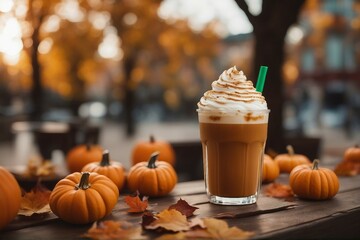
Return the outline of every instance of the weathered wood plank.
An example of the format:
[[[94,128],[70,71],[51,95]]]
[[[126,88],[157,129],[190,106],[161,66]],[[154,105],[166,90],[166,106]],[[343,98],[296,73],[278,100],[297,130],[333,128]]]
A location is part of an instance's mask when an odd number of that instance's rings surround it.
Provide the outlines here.
[[[265,233],[267,234],[257,235],[257,238],[262,239],[276,238],[277,239],[358,239],[360,235],[360,225],[359,221],[360,215],[360,209],[356,209],[350,211],[345,214],[337,215],[311,222],[302,224],[284,229],[279,231]]]
[[[288,232],[291,228],[300,229],[307,227],[309,225],[316,225],[320,222],[339,218],[338,225],[339,223],[339,230],[343,224],[339,219],[347,219],[347,215],[352,211],[360,218],[360,190],[355,190],[338,194],[334,199],[327,201],[309,201],[297,200],[296,202],[299,206],[287,211],[280,211],[248,218],[244,219],[229,219],[228,222],[249,231],[255,231],[258,237],[276,235],[277,233]],[[360,228],[360,224],[357,220],[357,228]],[[352,229],[353,232],[358,229]]]

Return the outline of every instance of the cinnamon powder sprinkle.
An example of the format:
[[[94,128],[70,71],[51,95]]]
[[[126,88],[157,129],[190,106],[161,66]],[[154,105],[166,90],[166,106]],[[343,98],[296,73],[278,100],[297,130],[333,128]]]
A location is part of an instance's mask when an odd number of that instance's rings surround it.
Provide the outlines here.
[[[213,121],[218,121],[222,118],[219,116],[209,116],[209,119]]]
[[[252,113],[247,113],[244,117],[245,121],[249,122],[250,121],[254,121],[259,120],[264,118],[264,116],[262,115],[253,116]]]

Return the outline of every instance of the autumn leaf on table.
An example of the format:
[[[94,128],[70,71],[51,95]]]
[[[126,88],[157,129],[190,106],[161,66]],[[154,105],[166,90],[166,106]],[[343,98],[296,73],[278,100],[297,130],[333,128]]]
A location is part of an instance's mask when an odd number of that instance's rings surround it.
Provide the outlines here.
[[[152,230],[160,228],[170,231],[177,232],[182,231],[186,231],[190,230],[190,224],[187,220],[186,216],[174,209],[170,209],[170,210],[166,209],[155,215],[155,220],[150,223],[150,224],[144,226],[144,224],[142,225],[146,228],[144,229]]]
[[[167,210],[175,210],[179,212],[181,214],[186,217],[186,218],[181,217],[181,221],[186,220],[187,217],[193,216],[193,212],[197,209],[199,208],[191,206],[186,202],[186,201],[180,198],[175,204],[169,206]],[[169,213],[164,211],[156,216],[154,213],[149,212],[145,212],[142,217],[142,224],[143,228],[148,229],[154,229],[153,225],[149,228],[146,227],[150,225],[155,221],[158,220],[160,215],[163,219],[159,221],[163,221],[166,216],[169,221],[173,221],[171,217],[175,217],[175,220],[178,216],[178,213],[174,212],[170,212],[175,214],[171,215],[173,216],[169,216],[166,214],[162,215],[162,213]],[[194,220],[190,222],[190,228],[201,223],[196,221],[198,219],[192,219]],[[186,221],[183,222],[186,223]]]
[[[51,192],[50,190],[43,186],[39,183],[37,183],[35,187],[29,192],[25,193],[21,200],[21,204],[20,209],[18,213],[18,215],[28,216],[32,216],[34,214],[41,214],[50,213],[51,211],[49,204],[49,199]]]
[[[177,203],[172,205],[167,209],[174,209],[178,211],[187,217],[188,217],[192,216],[195,210],[199,208],[198,207],[194,207],[189,205],[186,201],[180,198],[177,202]]]
[[[156,238],[156,240],[162,240],[187,239],[192,239],[190,238],[199,239],[203,239],[201,238],[207,239],[211,239],[211,236],[203,229],[199,229],[201,230],[192,230],[185,232],[180,232],[173,234],[166,234],[159,236],[161,237]]]
[[[191,229],[200,228],[206,228],[206,227],[204,223],[202,218],[194,218],[190,221],[190,225]]]
[[[229,227],[226,221],[213,218],[194,218],[189,221],[187,220],[187,216],[192,216],[193,212],[198,208],[190,206],[185,200],[180,199],[177,203],[170,206],[166,209],[157,214],[154,214],[150,212],[144,212],[142,219],[142,227],[147,230],[168,231],[175,232],[171,234],[164,234],[157,239],[188,239],[192,238],[197,239],[203,238],[210,239],[246,239],[253,235],[253,232],[244,231],[236,227]]]
[[[229,227],[227,222],[226,221],[213,218],[204,218],[203,221],[206,227],[206,229],[207,233],[212,237],[210,238],[221,239],[246,239],[255,234],[252,232],[245,231],[236,227]]]
[[[146,227],[156,220],[155,215],[151,212],[145,212],[142,216],[142,222],[141,224],[144,229],[146,229]]]
[[[146,239],[146,237],[141,235],[142,231],[141,227],[125,221],[115,221],[110,220],[106,221],[100,222],[95,222],[89,230],[81,236],[88,238],[101,240],[124,239]]]
[[[239,228],[235,227],[229,227],[226,221],[213,218],[205,218],[199,220],[204,223],[196,226],[204,225],[202,228],[197,227],[185,232],[181,232],[174,234],[165,234],[158,238],[159,240],[172,239],[189,239],[193,238],[198,239],[204,238],[209,239],[247,239],[255,234],[253,232],[245,231]]]
[[[144,196],[141,200],[140,198],[138,193],[137,192],[136,196],[126,196],[125,199],[126,204],[131,208],[127,211],[130,213],[138,213],[145,212],[148,206],[148,197]]]
[[[272,183],[266,187],[265,192],[266,196],[278,198],[289,198],[294,196],[294,194],[292,191],[291,187],[288,185],[277,183]]]

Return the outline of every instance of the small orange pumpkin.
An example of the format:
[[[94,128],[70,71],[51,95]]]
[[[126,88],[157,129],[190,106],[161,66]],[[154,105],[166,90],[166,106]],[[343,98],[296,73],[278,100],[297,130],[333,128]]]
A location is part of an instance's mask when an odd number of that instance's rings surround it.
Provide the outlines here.
[[[81,171],[84,172],[96,172],[98,173],[106,176],[114,182],[117,187],[118,187],[120,191],[124,185],[125,181],[125,170],[122,164],[118,162],[112,161],[110,161],[109,153],[108,149],[103,152],[102,160],[100,162],[96,162],[90,163],[84,166]]]
[[[290,173],[294,167],[295,167],[302,164],[311,164],[311,161],[305,155],[299,154],[295,154],[294,150],[292,146],[288,145],[287,148],[288,153],[286,154],[280,154],[275,157],[274,160],[278,164],[281,173]]]
[[[264,155],[263,161],[262,176],[262,181],[263,183],[270,182],[274,181],[280,174],[280,170],[278,165],[269,155],[265,154]]]
[[[76,172],[80,172],[83,167],[88,163],[97,162],[101,161],[102,157],[103,150],[101,146],[97,145],[83,144],[81,145],[76,146],[68,152],[66,159],[68,168],[68,169],[71,173]]]
[[[360,163],[360,147],[357,145],[353,146],[355,147],[351,147],[345,150],[344,157],[344,161],[349,162]]]
[[[0,166],[0,223],[0,230],[9,224],[16,216],[20,208],[21,196],[21,190],[18,183],[13,175],[6,169]]]
[[[140,162],[131,167],[128,173],[127,180],[127,186],[132,192],[139,191],[139,193],[145,196],[153,196],[155,197],[164,196],[171,192],[175,186],[177,182],[177,175],[173,167],[168,162],[162,161],[156,161],[160,152],[154,152],[150,157],[149,162]]]
[[[146,141],[139,141],[134,147],[132,153],[132,166],[140,162],[147,162],[150,155],[155,152],[159,152],[160,153],[158,161],[164,161],[170,163],[173,167],[175,163],[175,153],[173,147],[168,142],[159,140],[155,140],[154,136],[150,135],[150,141],[144,142]]]
[[[49,203],[52,212],[64,221],[75,224],[87,224],[99,220],[108,215],[109,215],[116,204],[119,196],[119,191],[116,185],[106,176],[93,172],[92,173],[86,172],[82,173],[76,172],[71,174],[70,174],[56,184],[50,196]]]
[[[312,166],[307,165],[309,164],[300,165],[294,168],[291,172],[289,178],[289,184],[293,191],[298,197],[306,199],[317,200],[323,200],[330,199],[336,195],[339,189],[339,182],[338,178],[335,173],[331,170],[326,168],[318,168],[319,160],[315,159]]]

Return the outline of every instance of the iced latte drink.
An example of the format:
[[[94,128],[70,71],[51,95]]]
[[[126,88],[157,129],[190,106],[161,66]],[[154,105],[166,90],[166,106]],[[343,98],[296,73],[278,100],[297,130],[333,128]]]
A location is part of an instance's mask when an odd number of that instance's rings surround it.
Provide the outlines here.
[[[212,82],[212,90],[207,91],[198,103],[198,110],[200,133],[203,151],[204,175],[207,193],[211,202],[216,204],[229,205],[242,205],[255,203],[260,190],[262,162],[267,135],[267,129],[269,112],[265,99],[260,92],[256,91],[251,81],[248,81],[242,71],[238,71],[236,67],[232,67],[221,74],[218,80]]]

